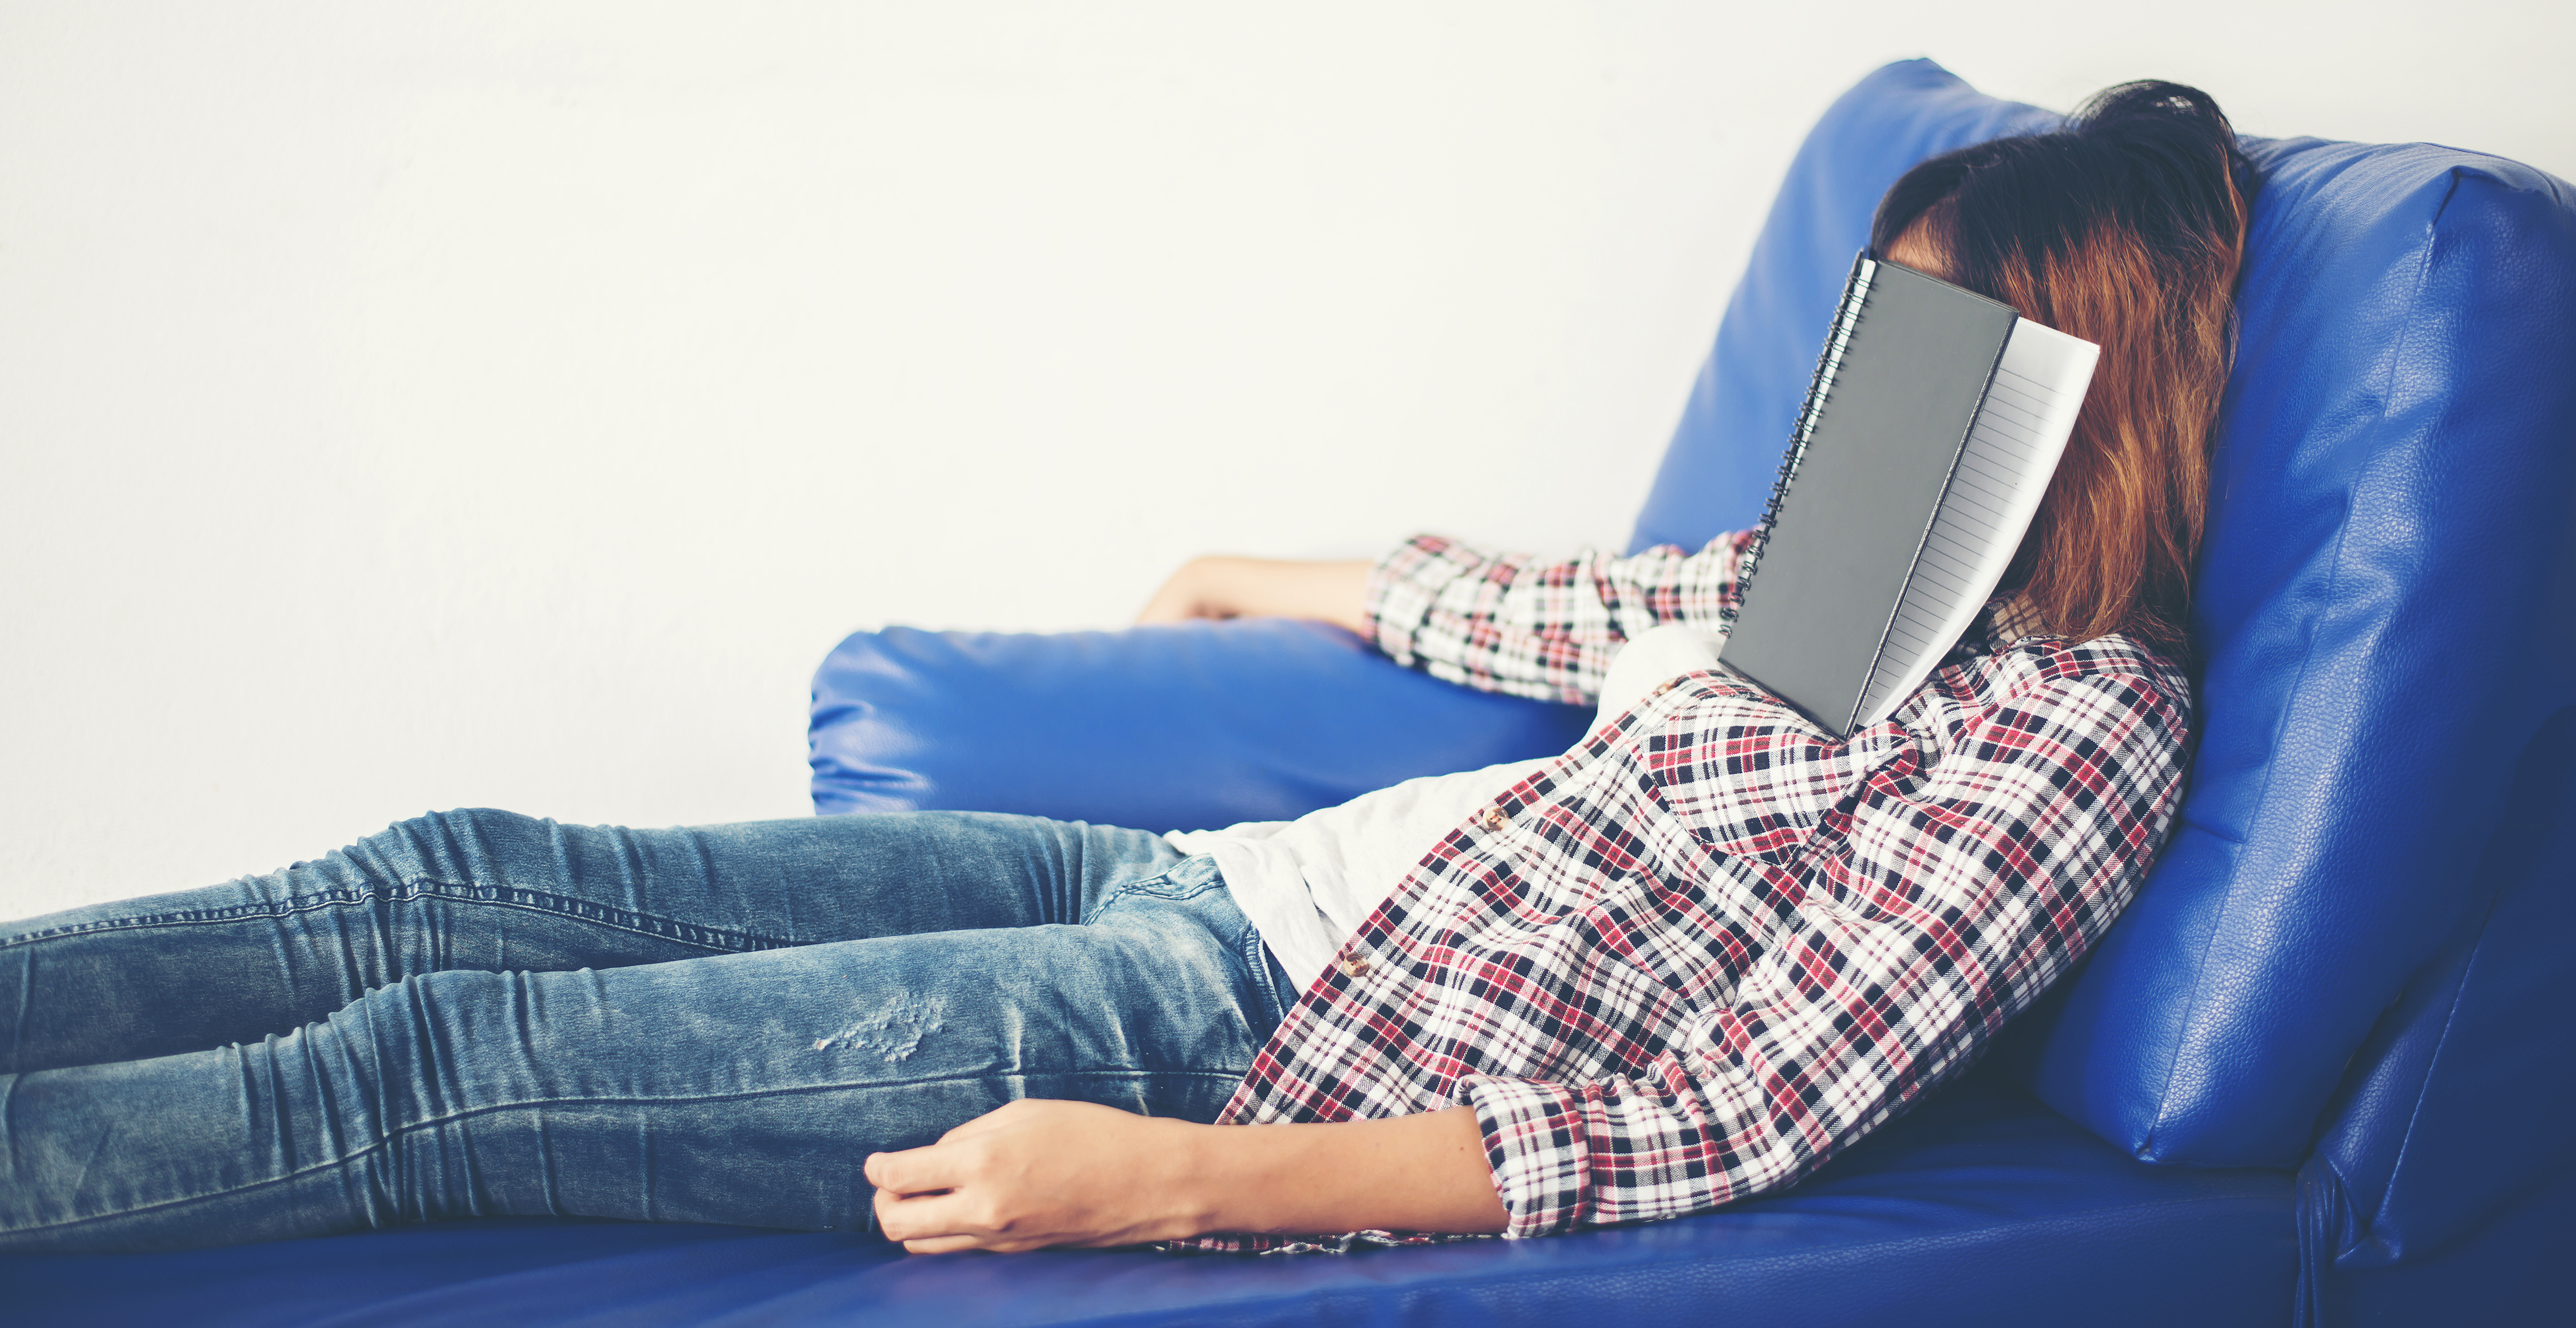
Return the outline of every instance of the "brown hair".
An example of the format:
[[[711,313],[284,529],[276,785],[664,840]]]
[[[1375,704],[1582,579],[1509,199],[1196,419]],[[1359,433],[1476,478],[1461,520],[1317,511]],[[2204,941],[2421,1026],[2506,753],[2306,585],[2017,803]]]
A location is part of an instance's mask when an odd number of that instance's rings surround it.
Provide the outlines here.
[[[2234,343],[2233,306],[2254,176],[2216,102],[2195,88],[2139,81],[2099,93],[2056,131],[1991,141],[1927,160],[1910,170],[1883,198],[1872,227],[1872,251],[1883,258],[1902,236],[1941,257],[1945,279],[2011,305],[2021,315],[2100,345],[2101,358],[2067,451],[2003,583],[2049,631],[2080,642],[2116,631],[2189,662],[2190,581],[2205,521],[2211,439]]]

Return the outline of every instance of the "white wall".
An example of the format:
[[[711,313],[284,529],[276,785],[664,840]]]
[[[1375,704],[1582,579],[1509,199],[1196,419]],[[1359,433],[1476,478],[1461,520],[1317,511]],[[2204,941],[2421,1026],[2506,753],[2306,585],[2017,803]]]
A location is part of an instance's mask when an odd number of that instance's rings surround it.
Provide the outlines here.
[[[1359,556],[1423,526],[1526,547],[1621,541],[1772,186],[1807,123],[1844,85],[1883,60],[1928,52],[1992,91],[2063,106],[2100,84],[2150,74],[2204,85],[2252,132],[2445,140],[2576,175],[2568,6],[2218,3],[1448,4],[420,4],[10,2],[0,6],[0,917],[198,884],[308,856],[421,809],[477,803],[637,825],[803,814],[806,676],[842,632],[883,622],[1036,628],[1116,624],[1193,551]]]

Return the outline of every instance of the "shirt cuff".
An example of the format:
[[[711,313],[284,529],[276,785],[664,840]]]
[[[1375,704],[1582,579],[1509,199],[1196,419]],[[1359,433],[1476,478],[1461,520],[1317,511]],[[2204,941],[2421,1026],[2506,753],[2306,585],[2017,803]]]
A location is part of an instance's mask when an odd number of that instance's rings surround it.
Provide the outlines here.
[[[1442,590],[1460,577],[1472,574],[1487,560],[1466,546],[1436,535],[1416,535],[1381,558],[1370,570],[1363,606],[1370,642],[1401,666],[1416,666],[1418,637]]]
[[[1494,1183],[1510,1218],[1503,1236],[1517,1239],[1556,1234],[1576,1227],[1590,1207],[1591,1126],[1578,1091],[1563,1085],[1526,1080],[1468,1079],[1460,1087],[1477,1114]]]

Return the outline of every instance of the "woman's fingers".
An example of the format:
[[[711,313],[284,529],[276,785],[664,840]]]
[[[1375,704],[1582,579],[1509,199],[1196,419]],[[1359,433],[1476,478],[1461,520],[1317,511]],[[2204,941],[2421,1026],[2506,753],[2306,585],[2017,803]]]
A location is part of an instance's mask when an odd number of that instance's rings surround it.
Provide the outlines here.
[[[905,1244],[909,1250],[916,1242],[942,1243],[952,1241],[967,1242],[952,1248],[969,1248],[991,1233],[968,1221],[965,1206],[954,1193],[906,1196],[880,1188],[874,1205],[880,1230],[890,1240]]]
[[[917,1148],[871,1154],[863,1164],[863,1175],[881,1192],[907,1196],[951,1191],[974,1176],[983,1151],[958,1146],[1007,1124],[1032,1106],[1027,1100],[1014,1101],[947,1131],[937,1143]]]
[[[1242,616],[1279,616],[1318,619],[1366,634],[1365,599],[1371,564],[1365,561],[1327,562],[1208,556],[1187,562],[1155,594],[1137,620],[1142,624],[1172,623],[1201,618],[1221,619]]]
[[[1192,1208],[1177,1191],[1191,1169],[1175,1148],[1183,1133],[1211,1128],[1150,1119],[1103,1105],[1070,1101],[1017,1101],[960,1126],[930,1147],[871,1155],[864,1170],[877,1189],[874,1211],[885,1235],[920,1253],[972,1248],[1015,1250],[1057,1245],[1123,1244],[1188,1234],[1186,1213]]]
[[[1168,624],[1209,616],[1203,603],[1207,559],[1196,559],[1178,569],[1155,593],[1136,620],[1140,624]]]
[[[943,1253],[971,1249],[1006,1251],[1039,1248],[1058,1241],[1058,1234],[1050,1230],[1033,1234],[1016,1229],[1027,1216],[1008,1204],[996,1205],[1001,1196],[974,1189],[905,1195],[880,1188],[874,1203],[880,1233],[914,1253]]]
[[[939,1254],[968,1251],[984,1248],[982,1242],[976,1238],[961,1236],[952,1236],[923,1240],[910,1240],[902,1242],[907,1252],[915,1254]]]
[[[955,1155],[942,1153],[945,1142],[921,1148],[873,1154],[863,1163],[863,1175],[882,1193],[916,1195],[953,1189],[959,1180]]]

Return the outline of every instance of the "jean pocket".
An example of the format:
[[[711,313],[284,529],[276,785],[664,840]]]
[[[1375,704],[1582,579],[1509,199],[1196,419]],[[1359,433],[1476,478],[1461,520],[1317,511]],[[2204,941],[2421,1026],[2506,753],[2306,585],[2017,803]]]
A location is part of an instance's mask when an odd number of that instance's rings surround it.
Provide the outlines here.
[[[1224,883],[1212,857],[1202,856],[1189,859],[1158,874],[1119,885],[1098,902],[1085,920],[1086,925],[1115,910],[1144,903],[1170,904],[1196,900],[1214,891],[1222,895]]]

